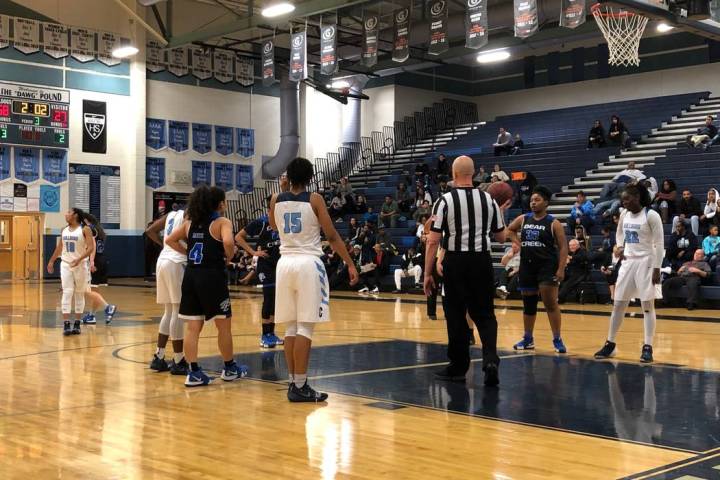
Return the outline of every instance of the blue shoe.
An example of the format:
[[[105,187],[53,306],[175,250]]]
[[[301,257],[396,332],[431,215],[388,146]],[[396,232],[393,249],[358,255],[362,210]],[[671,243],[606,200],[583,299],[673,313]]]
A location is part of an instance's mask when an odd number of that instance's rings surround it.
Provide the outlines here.
[[[105,308],[105,313],[106,317],[105,322],[106,324],[110,324],[114,315],[116,314],[117,310],[117,306],[113,304],[108,304]]]
[[[95,315],[91,313],[87,313],[82,319],[82,323],[85,324],[94,325],[96,324],[96,320]]]
[[[535,347],[534,342],[534,338],[531,336],[524,336],[522,340],[521,340],[513,346],[514,350],[534,350]]]
[[[556,353],[564,354],[567,353],[567,349],[562,340],[559,336],[558,338],[554,339],[553,338],[553,342],[554,348]]]
[[[202,369],[197,371],[190,371],[187,376],[185,382],[185,387],[192,387],[205,386],[211,383],[212,379],[203,372]]]
[[[261,337],[260,346],[263,348],[275,348],[275,347],[278,343],[273,339],[276,338],[273,334],[263,334]]]
[[[284,340],[273,333],[271,334],[270,335],[271,339],[274,341],[276,345],[284,345]]]
[[[237,379],[243,377],[247,376],[248,370],[246,366],[238,366],[234,361],[231,366],[223,368],[221,375],[221,379],[225,381],[232,381]]]

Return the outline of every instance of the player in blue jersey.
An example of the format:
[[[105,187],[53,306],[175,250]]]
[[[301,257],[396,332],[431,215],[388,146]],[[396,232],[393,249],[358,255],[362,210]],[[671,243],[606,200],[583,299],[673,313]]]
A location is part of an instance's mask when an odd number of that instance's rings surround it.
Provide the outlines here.
[[[86,295],[89,305],[89,311],[83,318],[83,323],[88,324],[96,324],[96,313],[98,309],[102,309],[105,314],[105,323],[109,325],[117,311],[117,306],[113,304],[109,304],[102,295],[98,291],[99,286],[108,286],[107,271],[107,261],[105,257],[106,241],[107,236],[101,224],[94,215],[87,213],[85,215],[84,222],[91,230],[95,244],[95,253],[90,258],[90,267],[91,277],[90,288],[86,291]]]

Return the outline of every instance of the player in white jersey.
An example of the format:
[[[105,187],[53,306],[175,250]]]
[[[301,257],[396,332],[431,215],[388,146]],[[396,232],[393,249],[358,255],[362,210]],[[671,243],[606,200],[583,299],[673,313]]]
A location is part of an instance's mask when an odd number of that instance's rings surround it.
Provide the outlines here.
[[[95,243],[93,239],[91,229],[84,224],[84,212],[78,208],[72,208],[65,213],[67,227],[63,228],[60,239],[48,263],[47,268],[48,273],[54,273],[54,264],[57,259],[61,259],[61,271],[62,297],[61,306],[64,323],[63,335],[80,334],[80,323],[85,304],[85,294],[90,282],[90,275],[88,259],[95,253]],[[74,298],[76,319],[71,329],[70,318],[73,297]]]
[[[277,266],[275,323],[287,323],[284,347],[290,382],[287,397],[290,402],[319,402],[327,400],[327,394],[317,392],[307,384],[307,371],[313,332],[316,323],[329,321],[329,282],[321,259],[322,253],[320,233],[321,229],[334,251],[339,254],[348,267],[350,284],[354,285],[358,279],[358,273],[342,239],[338,234],[329,215],[323,198],[319,194],[307,192],[306,188],[313,176],[313,165],[305,158],[296,158],[288,164],[287,173],[291,190],[273,196],[270,207],[269,218],[272,228],[279,233],[281,257]]]
[[[181,298],[181,290],[187,257],[166,244],[165,240],[174,232],[183,226],[185,213],[182,209],[171,212],[152,223],[146,230],[146,235],[153,241],[163,247],[156,264],[156,303],[164,305],[164,312],[160,322],[156,351],[150,364],[150,369],[160,372],[170,371],[171,375],[188,375],[188,364],[183,355],[184,321],[178,317]],[[165,349],[169,338],[172,342],[174,355],[170,365],[164,360]],[[163,232],[163,239],[160,238],[160,232]]]
[[[644,341],[640,361],[646,363],[653,362],[653,351],[652,347],[656,323],[654,300],[662,296],[660,288],[660,271],[664,255],[664,239],[662,222],[658,213],[648,208],[650,204],[650,197],[646,188],[641,184],[627,186],[622,195],[622,203],[625,210],[621,213],[616,234],[617,245],[622,248],[620,255],[623,261],[619,271],[614,294],[614,305],[610,320],[608,338],[601,350],[595,354],[595,358],[608,358],[614,356],[617,351],[615,340],[618,331],[623,321],[626,309],[633,298],[640,298],[644,317]]]

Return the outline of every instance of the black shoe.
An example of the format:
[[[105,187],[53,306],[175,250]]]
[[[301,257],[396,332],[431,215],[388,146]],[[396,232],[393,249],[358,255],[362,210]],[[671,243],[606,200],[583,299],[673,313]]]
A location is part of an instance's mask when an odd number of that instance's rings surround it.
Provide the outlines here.
[[[645,344],[642,349],[640,360],[643,363],[652,363],[653,361],[653,349],[651,345]]]
[[[437,316],[434,314],[430,315],[428,315],[428,318],[431,320],[437,320]]]
[[[72,335],[72,331],[69,320],[64,322],[63,331],[63,335],[66,336]]]
[[[168,364],[165,360],[158,357],[154,354],[151,362],[149,368],[157,372],[165,372],[169,370]]]
[[[484,366],[485,377],[484,382],[485,386],[493,387],[499,385],[499,371],[498,366],[495,362],[491,362]]]
[[[444,368],[444,369],[434,372],[434,377],[438,380],[454,382],[465,382],[466,378],[465,374],[460,374],[452,372],[448,367]]]
[[[78,320],[76,320],[73,325],[71,333],[74,335],[79,335],[81,332],[80,325],[80,321]]]
[[[594,358],[599,359],[604,359],[613,357],[616,353],[616,343],[608,341],[606,341],[603,347],[599,351],[594,354]]]
[[[180,375],[184,376],[188,374],[189,366],[185,358],[183,357],[180,362],[176,363],[173,359],[171,362],[169,369],[171,375]]]
[[[315,391],[306,383],[300,388],[293,383],[288,388],[287,397],[290,402],[323,402],[327,400],[328,394]]]
[[[690,311],[695,310],[696,306],[694,303],[688,303],[687,306],[687,310]]]
[[[404,292],[401,290],[396,289],[395,291],[394,289],[392,293],[395,294],[400,294]]]

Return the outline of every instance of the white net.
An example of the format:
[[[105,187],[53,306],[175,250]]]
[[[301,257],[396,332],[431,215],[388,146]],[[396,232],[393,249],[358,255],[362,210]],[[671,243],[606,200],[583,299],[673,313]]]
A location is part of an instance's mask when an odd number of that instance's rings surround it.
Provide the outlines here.
[[[597,4],[592,9],[593,15],[608,44],[609,52],[609,64],[615,66],[639,66],[639,43],[648,21],[647,17],[620,9],[614,9],[606,5]]]

